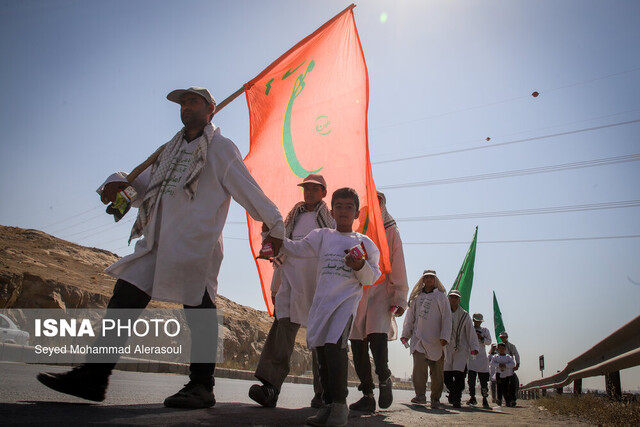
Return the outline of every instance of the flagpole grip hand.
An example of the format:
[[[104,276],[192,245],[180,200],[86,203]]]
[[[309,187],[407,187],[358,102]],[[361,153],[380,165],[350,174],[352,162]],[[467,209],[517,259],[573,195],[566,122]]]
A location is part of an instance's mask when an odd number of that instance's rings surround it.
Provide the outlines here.
[[[106,205],[107,204],[115,202],[117,194],[120,190],[123,190],[129,186],[129,183],[119,182],[110,182],[105,185],[103,190],[100,196],[102,203]]]

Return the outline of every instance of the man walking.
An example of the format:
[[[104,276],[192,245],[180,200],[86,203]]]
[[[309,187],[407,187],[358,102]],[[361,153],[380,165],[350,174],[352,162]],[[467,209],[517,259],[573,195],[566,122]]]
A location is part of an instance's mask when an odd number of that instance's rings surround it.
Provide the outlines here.
[[[272,243],[277,254],[282,242],[285,227],[278,209],[264,194],[245,166],[238,150],[232,141],[222,136],[220,129],[211,123],[217,103],[208,90],[199,86],[171,91],[166,98],[180,105],[180,116],[184,126],[168,143],[153,165],[142,172],[131,185],[138,194],[132,205],[140,208],[129,239],[141,237],[136,243],[134,252],[107,268],[106,272],[117,279],[108,309],[128,308],[143,309],[152,299],[183,304],[190,329],[198,327],[190,317],[191,309],[214,309],[217,290],[217,277],[223,256],[222,233],[232,196],[256,220],[264,222],[270,231],[266,240]],[[86,363],[66,373],[40,373],[37,380],[54,390],[95,401],[104,400],[109,378],[115,363]],[[177,393],[165,399],[164,405],[168,407],[193,408],[211,407],[215,404],[214,387],[215,353],[209,363],[190,363],[190,382]],[[125,173],[115,173],[98,190],[104,204],[115,201],[117,192],[129,186]]]
[[[452,323],[450,306],[445,293],[445,288],[437,277],[435,270],[425,270],[411,292],[409,299],[409,307],[405,317],[401,339],[405,346],[410,339],[410,349],[413,359],[413,383],[416,396],[410,400],[414,404],[426,404],[426,392],[429,370],[431,377],[431,409],[439,409],[440,405],[439,401],[444,385],[444,371],[445,355],[444,348],[451,336]]]
[[[474,329],[478,340],[479,350],[479,354],[469,356],[468,367],[468,382],[470,398],[467,405],[476,405],[477,401],[475,396],[476,388],[476,378],[479,378],[481,386],[482,403],[484,408],[490,408],[487,398],[488,397],[489,367],[489,361],[487,357],[485,345],[486,346],[491,344],[491,336],[489,330],[481,325],[483,321],[483,315],[480,313],[474,313],[473,318]]]
[[[477,338],[471,318],[465,310],[459,306],[460,300],[460,293],[457,289],[449,292],[449,301],[452,313],[452,327],[451,338],[445,349],[444,381],[449,393],[448,399],[454,408],[461,408],[461,396],[464,389],[465,371],[469,355],[477,355],[479,347]]]
[[[508,334],[506,331],[502,331],[499,336],[502,342],[504,342],[506,346],[506,353],[514,358],[515,362],[515,366],[513,369],[513,375],[511,379],[509,392],[511,396],[511,401],[510,406],[516,406],[517,394],[519,387],[519,379],[516,372],[519,368],[520,364],[520,357],[517,349],[515,345],[508,341]]]

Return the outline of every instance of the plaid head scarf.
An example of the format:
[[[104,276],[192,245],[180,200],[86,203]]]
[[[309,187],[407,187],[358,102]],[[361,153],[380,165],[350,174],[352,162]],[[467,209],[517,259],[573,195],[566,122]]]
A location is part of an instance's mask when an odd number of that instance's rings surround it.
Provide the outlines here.
[[[150,219],[152,213],[168,182],[168,180],[173,172],[177,163],[172,160],[179,154],[181,145],[185,130],[183,128],[167,143],[165,148],[151,168],[151,178],[146,190],[145,196],[130,234],[129,243],[133,239],[141,236]],[[197,146],[191,159],[187,172],[187,176],[184,186],[184,190],[191,200],[195,197],[198,185],[199,176],[206,163],[206,159],[208,146],[212,139],[214,131],[212,123],[208,123],[203,130],[203,136]]]

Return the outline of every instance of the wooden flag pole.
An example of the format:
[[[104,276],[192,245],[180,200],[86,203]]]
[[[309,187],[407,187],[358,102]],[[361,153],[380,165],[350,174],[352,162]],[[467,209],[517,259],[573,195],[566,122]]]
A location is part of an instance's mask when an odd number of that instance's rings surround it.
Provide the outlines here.
[[[164,149],[166,145],[166,143],[162,145],[153,153],[142,163],[136,167],[128,174],[127,179],[130,184],[147,168],[155,162]],[[222,101],[221,103],[216,105],[216,108],[214,112],[214,116],[216,114],[223,108],[247,90],[244,84],[242,87]]]

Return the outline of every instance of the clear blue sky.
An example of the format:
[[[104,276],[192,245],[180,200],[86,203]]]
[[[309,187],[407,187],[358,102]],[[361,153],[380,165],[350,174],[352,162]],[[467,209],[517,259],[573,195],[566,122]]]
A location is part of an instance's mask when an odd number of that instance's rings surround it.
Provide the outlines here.
[[[522,354],[521,382],[539,378],[538,355],[546,355],[546,373],[552,373],[640,313],[640,162],[640,30],[638,1],[448,1],[364,1],[354,11],[370,75],[369,142],[375,184],[387,194],[389,212],[396,217],[404,240],[410,287],[425,268],[435,268],[447,288],[452,285],[476,227],[480,227],[471,310],[483,312],[493,336],[492,291],[498,296],[507,330]],[[116,170],[129,171],[181,128],[177,106],[164,98],[171,89],[194,85],[207,86],[220,102],[292,46],[348,5],[347,1],[21,1],[11,0],[0,3],[1,111],[0,224],[38,229],[74,242],[126,254],[131,214],[115,226],[94,191],[107,175]],[[225,258],[220,276],[219,293],[242,304],[264,309],[257,274],[250,254],[243,209],[233,203],[225,231]],[[244,156],[249,150],[249,125],[246,101],[240,97],[214,118],[224,134],[234,140]],[[411,374],[411,356],[396,342],[391,345],[391,367],[397,377]],[[640,370],[622,371],[623,389],[640,389]],[[585,387],[603,388],[603,378],[585,381]],[[553,166],[559,171],[544,173],[513,172],[528,169],[539,172]],[[504,173],[495,179],[479,179],[477,175]],[[449,184],[433,181],[468,177]],[[566,165],[585,161],[572,170]]]

